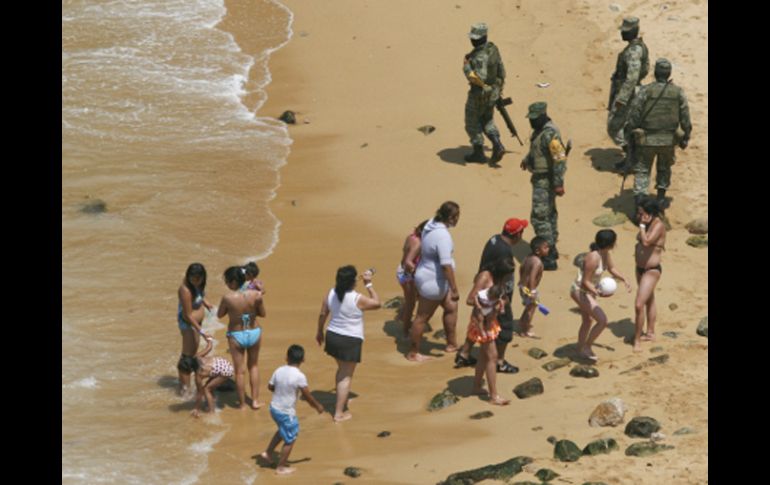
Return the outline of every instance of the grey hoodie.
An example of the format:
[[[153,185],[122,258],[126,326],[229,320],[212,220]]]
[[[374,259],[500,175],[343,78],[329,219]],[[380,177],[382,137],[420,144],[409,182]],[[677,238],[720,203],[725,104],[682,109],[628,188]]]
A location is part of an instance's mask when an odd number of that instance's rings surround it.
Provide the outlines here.
[[[442,287],[445,280],[444,272],[441,266],[446,265],[451,265],[454,270],[455,264],[453,257],[453,242],[450,234],[445,224],[441,222],[435,222],[432,218],[425,226],[422,233],[421,244],[421,258],[416,270],[415,279],[426,280],[435,278]]]

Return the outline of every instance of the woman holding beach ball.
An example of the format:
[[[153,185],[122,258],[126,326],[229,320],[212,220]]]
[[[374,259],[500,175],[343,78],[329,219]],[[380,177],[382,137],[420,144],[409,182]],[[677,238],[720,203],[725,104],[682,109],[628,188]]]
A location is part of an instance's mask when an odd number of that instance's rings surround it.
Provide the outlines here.
[[[609,282],[600,285],[604,271],[609,272],[614,278],[623,282],[628,292],[632,291],[631,287],[624,277],[617,271],[611,258],[610,251],[615,247],[617,236],[613,230],[605,229],[597,232],[595,240],[590,246],[590,252],[586,254],[576,279],[571,286],[570,296],[578,305],[580,309],[582,320],[578,335],[577,350],[579,355],[593,361],[598,360],[591,347],[595,341],[607,325],[607,317],[596,299],[601,296],[610,296],[614,291]],[[607,293],[603,293],[601,286],[606,286]],[[596,325],[591,328],[592,319],[596,321]]]
[[[639,230],[635,252],[636,274],[638,288],[635,303],[635,322],[634,351],[638,352],[642,350],[641,341],[655,341],[655,325],[657,313],[654,293],[656,286],[662,275],[661,256],[665,247],[666,231],[664,223],[660,220],[661,208],[657,199],[648,196],[641,199],[638,209]],[[643,333],[645,318],[647,322],[647,331]]]

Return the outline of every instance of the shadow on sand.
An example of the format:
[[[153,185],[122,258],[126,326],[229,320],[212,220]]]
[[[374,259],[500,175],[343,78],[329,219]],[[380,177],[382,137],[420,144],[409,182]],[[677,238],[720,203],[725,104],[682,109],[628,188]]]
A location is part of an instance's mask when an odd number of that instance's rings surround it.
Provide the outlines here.
[[[612,322],[608,324],[608,327],[611,331],[616,337],[623,337],[624,343],[628,344],[633,343],[633,340],[635,332],[635,325],[633,321],[629,318],[624,319],[616,322]]]
[[[322,406],[326,412],[333,416],[335,415],[336,399],[336,390],[326,391],[321,391],[315,390],[310,393]],[[348,396],[348,400],[358,397],[357,393],[350,391]],[[347,404],[344,409],[347,410]]]
[[[271,460],[269,461],[261,457],[261,454],[257,454],[250,456],[260,468],[268,468],[275,469],[279,460],[280,456],[280,451],[274,451],[271,456]],[[311,457],[304,457],[306,458],[295,459],[287,459],[287,465],[291,465],[299,463],[311,461]],[[282,442],[278,444],[277,450],[280,450],[282,446]]]
[[[602,205],[602,207],[608,208],[615,212],[619,212],[624,214],[629,217],[632,221],[636,215],[635,212],[635,204],[633,194],[633,189],[631,186],[630,188],[624,189],[622,193],[616,194],[606,200]],[[625,186],[629,186],[629,181],[627,178]],[[631,185],[633,182],[631,179]]]
[[[397,320],[387,320],[383,326],[383,332],[387,335],[393,338],[398,352],[405,356],[409,351],[411,344],[411,339],[403,335],[403,326],[401,322]],[[443,351],[445,344],[423,339],[420,348],[421,352],[434,357],[439,357],[444,355]],[[432,327],[427,322],[424,327],[424,333],[432,332]],[[441,353],[435,353],[432,351],[438,351]],[[436,311],[441,311],[440,308]]]
[[[615,168],[615,164],[624,158],[624,154],[621,149],[613,147],[614,148],[592,148],[583,153],[584,155],[590,158],[593,168],[598,171],[605,172],[622,173],[621,171]]]

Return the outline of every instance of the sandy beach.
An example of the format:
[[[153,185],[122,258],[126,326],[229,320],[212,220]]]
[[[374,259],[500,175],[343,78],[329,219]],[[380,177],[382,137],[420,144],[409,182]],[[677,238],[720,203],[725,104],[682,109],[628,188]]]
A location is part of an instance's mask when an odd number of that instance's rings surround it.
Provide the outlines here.
[[[708,311],[708,250],[686,246],[688,220],[708,215],[708,2],[619,2],[620,11],[611,11],[609,2],[566,0],[548,2],[342,1],[307,2],[283,0],[294,15],[292,40],[271,56],[269,98],[258,114],[277,117],[287,108],[297,112],[298,123],[289,129],[294,142],[271,208],[281,222],[277,247],[260,265],[267,288],[265,334],[260,359],[263,401],[271,399],[265,384],[292,342],[303,345],[307,352],[302,370],[324,404],[333,403],[335,363],[314,341],[318,311],[340,265],[378,268],[374,282],[383,301],[401,295],[395,276],[404,237],[419,221],[431,217],[443,200],[460,203],[462,218],[452,231],[461,299],[469,292],[484,243],[510,217],[530,219],[531,190],[529,175],[519,169],[530,130],[524,117],[528,103],[546,100],[550,116],[573,145],[565,181],[566,195],[559,200],[560,270],[544,274],[540,297],[552,312],[533,321],[540,340],[514,338],[505,358],[522,369],[516,375],[497,375],[500,391],[514,402],[501,409],[469,395],[474,369],[452,369],[453,354],[442,355],[443,341],[426,334],[435,360],[417,365],[406,360],[394,309],[367,312],[363,360],[353,379],[352,420],[335,426],[329,414],[319,416],[303,401],[297,407],[302,431],[291,457],[298,470],[291,478],[278,477],[255,462],[276,429],[266,409],[237,411],[227,407],[217,417],[231,427],[209,456],[208,469],[199,483],[237,483],[256,473],[258,483],[353,483],[342,471],[352,465],[364,472],[354,483],[436,483],[452,473],[527,455],[535,461],[513,481],[532,480],[540,467],[555,470],[565,484],[599,480],[609,484],[702,484],[708,481],[708,340],[695,334],[695,328]],[[658,341],[637,355],[624,339],[633,333],[633,295],[621,291],[602,302],[611,324],[597,342],[614,349],[598,348],[598,379],[570,377],[568,367],[548,372],[540,367],[546,361],[569,354],[581,320],[567,289],[577,273],[571,259],[587,248],[598,228],[590,221],[611,209],[628,210],[632,204],[631,177],[619,198],[620,176],[608,170],[621,156],[605,133],[607,93],[617,54],[625,45],[616,28],[626,14],[638,16],[651,61],[665,56],[675,64],[672,77],[687,93],[694,127],[690,148],[678,152],[669,195],[673,197],[663,275],[657,289]],[[471,49],[467,34],[472,22],[487,21],[490,39],[499,47],[508,75],[504,95],[514,97],[509,110],[525,146],[510,137],[498,115],[495,119],[508,151],[499,169],[461,161],[470,146],[462,124],[467,85],[462,73],[462,56]],[[592,428],[587,418],[601,401],[618,396],[627,404],[626,422],[636,416],[654,416],[673,449],[645,458],[624,456],[623,450],[635,440],[623,435],[623,427]],[[548,436],[575,441],[581,448],[595,438],[615,438],[621,451],[568,463],[555,461]],[[621,274],[633,279],[635,226],[620,224],[614,258]],[[228,14],[220,27],[238,37],[250,27],[246,0],[227,0]],[[447,387],[462,397],[458,404],[432,414],[425,411],[430,398]],[[544,380],[545,393],[522,401],[513,396],[512,388],[534,376]],[[669,361],[634,372],[620,374],[654,356],[652,346],[661,346]],[[528,254],[533,231],[529,226],[515,252],[518,261]],[[460,305],[457,334],[464,335],[470,311]],[[538,361],[526,354],[531,347],[543,348],[550,356]],[[486,409],[495,413],[491,419],[470,420],[469,415]],[[673,432],[688,425],[698,433],[674,437]],[[417,127],[435,125],[435,132],[425,136]],[[512,306],[517,317],[522,307],[517,295]],[[669,330],[680,333],[675,340],[661,335]],[[431,321],[434,330],[440,328],[439,312]]]

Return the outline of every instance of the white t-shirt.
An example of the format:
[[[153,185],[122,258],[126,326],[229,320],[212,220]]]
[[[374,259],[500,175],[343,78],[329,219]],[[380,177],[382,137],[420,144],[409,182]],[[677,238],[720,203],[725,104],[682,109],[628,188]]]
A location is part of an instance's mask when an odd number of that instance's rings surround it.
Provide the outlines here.
[[[331,313],[331,318],[327,330],[340,335],[364,339],[363,318],[363,311],[357,307],[357,301],[362,295],[355,291],[350,291],[345,294],[341,303],[332,287],[327,297],[327,304]]]
[[[299,389],[308,386],[307,378],[297,367],[289,365],[285,365],[278,368],[273,374],[269,381],[270,385],[274,386],[273,397],[271,401],[271,406],[276,410],[282,413],[294,416],[296,415],[295,407]]]

